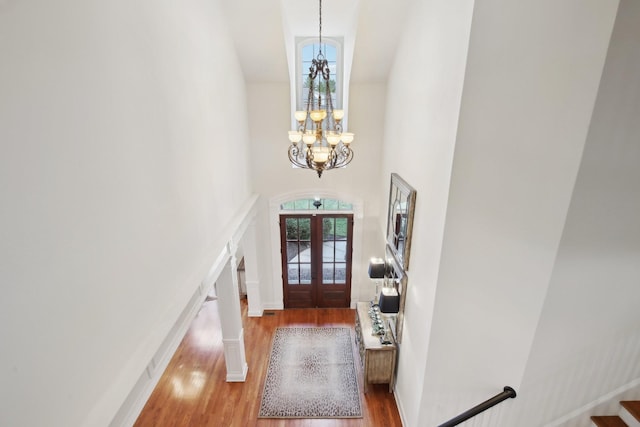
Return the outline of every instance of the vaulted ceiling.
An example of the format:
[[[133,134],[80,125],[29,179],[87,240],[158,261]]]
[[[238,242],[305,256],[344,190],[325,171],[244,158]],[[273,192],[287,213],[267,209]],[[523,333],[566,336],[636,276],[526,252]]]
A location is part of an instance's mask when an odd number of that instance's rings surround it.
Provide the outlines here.
[[[318,0],[223,0],[231,33],[234,40],[246,81],[250,83],[265,82],[289,82],[289,63],[294,52],[294,38],[298,36],[318,37]],[[353,51],[351,74],[351,83],[385,82],[401,35],[409,0],[322,0],[322,36],[344,37],[346,55]],[[351,58],[347,57],[344,61],[348,67]]]

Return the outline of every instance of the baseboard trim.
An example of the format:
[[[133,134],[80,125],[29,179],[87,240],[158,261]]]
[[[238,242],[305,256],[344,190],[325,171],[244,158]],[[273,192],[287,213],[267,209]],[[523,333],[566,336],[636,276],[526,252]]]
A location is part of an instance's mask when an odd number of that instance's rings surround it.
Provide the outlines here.
[[[245,382],[248,371],[248,366],[246,363],[243,368],[243,372],[241,373],[228,373],[226,377],[226,381],[229,382]]]
[[[399,413],[402,426],[406,426],[404,412],[401,402],[398,398],[398,396],[395,390],[395,386],[394,384],[393,394],[396,405],[397,408]]]
[[[270,303],[263,303],[263,311],[266,310],[283,310],[284,308],[283,302],[272,302]]]

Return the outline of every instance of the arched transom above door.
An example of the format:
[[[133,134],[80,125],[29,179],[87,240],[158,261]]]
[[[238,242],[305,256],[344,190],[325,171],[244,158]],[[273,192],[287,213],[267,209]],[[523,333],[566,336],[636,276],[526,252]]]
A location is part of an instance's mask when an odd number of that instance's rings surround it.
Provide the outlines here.
[[[302,198],[285,202],[280,205],[280,209],[283,211],[307,211],[311,210],[314,211],[318,210],[327,211],[353,211],[353,204],[338,199],[330,198],[323,198],[317,197],[315,198]]]

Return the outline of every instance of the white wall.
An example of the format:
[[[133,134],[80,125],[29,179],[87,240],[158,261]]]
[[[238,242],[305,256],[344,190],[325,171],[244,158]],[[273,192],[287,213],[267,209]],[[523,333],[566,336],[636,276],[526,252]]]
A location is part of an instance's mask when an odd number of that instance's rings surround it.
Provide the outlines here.
[[[396,397],[406,426],[430,425],[419,418],[426,357],[429,345],[431,321],[438,276],[444,225],[462,89],[473,1],[457,2],[432,0],[428,1],[413,1],[410,5],[410,17],[390,76],[385,124],[384,166],[380,185],[388,191],[390,172],[397,172],[417,190],[417,195],[410,264],[408,274],[408,290],[405,312],[405,323],[399,357]]]
[[[412,3],[411,16],[390,77],[385,135],[385,172],[397,171],[418,191],[405,329],[401,348],[397,392],[406,425],[437,425],[500,391],[505,384],[520,387],[550,280],[590,121],[617,6],[617,1],[534,2],[529,4],[497,1],[454,3],[434,1]],[[487,415],[476,420],[477,425],[499,425],[497,418]]]
[[[497,393],[507,384],[518,389],[523,379],[540,314],[550,280],[590,121],[616,9],[617,2],[545,1],[524,4],[495,0],[475,3],[444,237],[444,241],[421,408],[421,421],[429,425],[442,422]],[[524,400],[522,394],[519,400],[507,403],[475,421],[479,425],[501,425],[494,417],[504,408]],[[519,425],[538,425],[525,420],[518,418]]]
[[[0,139],[4,153],[0,158],[0,192],[3,202],[0,226],[1,247],[0,352],[0,424],[15,426],[107,425],[149,362],[221,250],[225,226],[250,196],[246,114],[244,84],[217,2],[194,0],[184,2],[120,1],[102,2],[70,0],[55,1],[0,2]]]
[[[446,224],[445,236],[425,382],[422,411],[424,419],[442,422],[510,385],[518,389],[523,376],[542,305],[550,278],[594,103],[616,6],[605,2],[564,2],[560,8],[555,1],[543,1],[523,5],[497,1],[476,2],[475,6]],[[436,401],[449,402],[439,410]]]
[[[532,425],[541,425],[590,403],[617,389],[628,387],[640,380],[640,366],[637,361],[640,354],[640,312],[638,305],[640,293],[640,228],[637,223],[640,216],[640,142],[640,51],[636,48],[640,35],[640,2],[621,0],[594,111],[564,230],[521,389],[527,399],[522,401],[519,416],[531,420]],[[583,416],[582,425],[588,422]]]

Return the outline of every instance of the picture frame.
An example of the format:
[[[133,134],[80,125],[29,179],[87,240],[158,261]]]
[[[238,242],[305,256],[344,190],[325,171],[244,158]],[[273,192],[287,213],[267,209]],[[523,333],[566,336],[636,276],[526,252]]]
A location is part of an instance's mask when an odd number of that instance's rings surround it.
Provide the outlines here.
[[[415,212],[416,190],[412,187],[396,173],[391,174],[389,197],[386,240],[388,244],[400,265],[403,270],[408,271],[409,267],[411,244],[412,231]]]

